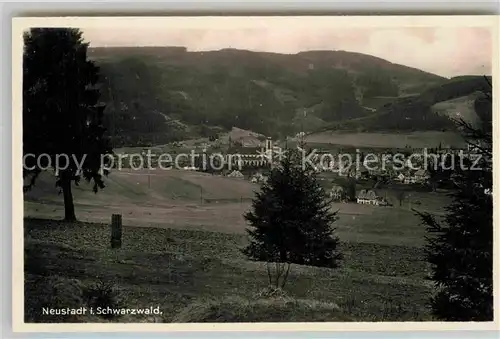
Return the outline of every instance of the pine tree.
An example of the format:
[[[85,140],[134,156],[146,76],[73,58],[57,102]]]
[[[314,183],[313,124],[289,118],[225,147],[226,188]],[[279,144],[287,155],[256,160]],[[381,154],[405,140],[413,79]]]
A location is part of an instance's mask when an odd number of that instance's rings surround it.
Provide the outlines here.
[[[269,283],[279,287],[283,288],[287,279],[291,264],[296,264],[334,268],[338,266],[341,256],[337,249],[339,240],[334,233],[333,223],[337,220],[337,212],[331,212],[331,201],[317,179],[315,171],[309,166],[303,166],[301,159],[302,155],[297,151],[287,150],[284,158],[279,164],[271,170],[267,182],[263,184],[252,203],[252,210],[244,215],[251,226],[247,230],[251,243],[242,251],[252,260],[267,262]],[[271,267],[275,263],[275,274],[274,279]]]
[[[50,163],[54,168],[58,157],[60,161],[59,168],[55,168],[57,177],[56,184],[63,193],[66,220],[76,220],[71,186],[73,182],[77,184],[82,176],[89,182],[93,180],[95,193],[104,186],[101,169],[101,164],[108,165],[110,158],[101,156],[112,153],[103,125],[103,116],[104,106],[99,104],[99,92],[97,85],[99,68],[87,59],[88,44],[83,42],[82,34],[78,29],[58,28],[34,28],[24,34],[23,77],[23,152],[24,158],[23,177],[31,177],[30,183],[24,187],[30,190],[41,171],[47,168]],[[67,163],[61,155],[65,155],[70,158]],[[82,161],[81,172],[78,165]]]
[[[481,170],[470,168],[475,159],[464,160],[464,168],[454,168],[454,179],[457,189],[452,195],[453,201],[446,209],[447,213],[443,222],[438,221],[435,217],[427,213],[418,212],[429,233],[426,249],[428,260],[433,269],[432,279],[437,285],[437,294],[430,300],[434,316],[440,320],[453,321],[493,321],[493,200],[491,192],[492,184],[492,140],[491,117],[491,91],[484,96],[490,99],[489,114],[482,114],[484,124],[479,129],[463,121],[458,121],[470,143],[479,146],[478,155],[481,159],[476,167]]]

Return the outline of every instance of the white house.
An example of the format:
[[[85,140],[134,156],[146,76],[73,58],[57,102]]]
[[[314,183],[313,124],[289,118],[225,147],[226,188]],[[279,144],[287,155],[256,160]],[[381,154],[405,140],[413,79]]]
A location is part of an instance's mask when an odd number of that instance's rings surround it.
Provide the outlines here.
[[[267,181],[267,177],[265,176],[261,173],[257,173],[251,178],[251,182],[254,183],[263,183]]]
[[[380,206],[384,206],[388,205],[388,203],[385,198],[378,196],[376,192],[373,190],[361,190],[358,195],[357,198],[357,203],[360,204],[367,204]]]
[[[410,174],[406,176],[405,177],[403,183],[406,184],[413,184],[417,182],[417,181],[414,175]]]
[[[244,178],[243,174],[239,171],[236,170],[234,171],[229,174],[228,173],[228,177],[235,178]]]
[[[281,147],[273,146],[273,142],[271,138],[267,138],[264,143],[261,147],[247,147],[243,145],[239,147],[235,146],[230,146],[228,150],[228,154],[225,155],[225,162],[231,165],[235,165],[241,168],[244,166],[259,167],[263,167],[269,165],[273,163],[273,155],[281,151]]]
[[[376,193],[372,190],[361,190],[358,195],[357,198],[357,203],[360,204],[375,204],[376,199],[377,197]]]

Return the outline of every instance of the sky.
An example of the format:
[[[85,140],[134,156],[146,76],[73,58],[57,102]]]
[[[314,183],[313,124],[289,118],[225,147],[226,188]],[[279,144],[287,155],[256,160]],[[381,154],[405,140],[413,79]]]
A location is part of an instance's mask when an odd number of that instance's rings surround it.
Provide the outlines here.
[[[256,28],[248,27],[228,29],[218,27],[214,28],[192,27],[183,28],[171,27],[130,27],[125,31],[123,27],[83,28],[84,37],[92,47],[113,46],[183,46],[192,51],[218,50],[225,48],[231,48],[291,54],[308,50],[342,50],[363,53],[386,59],[391,62],[405,65],[446,77],[473,74],[478,75],[491,74],[492,48],[492,32],[486,27],[389,27],[385,28],[373,27],[330,27],[298,25],[276,25],[272,26],[256,25]]]

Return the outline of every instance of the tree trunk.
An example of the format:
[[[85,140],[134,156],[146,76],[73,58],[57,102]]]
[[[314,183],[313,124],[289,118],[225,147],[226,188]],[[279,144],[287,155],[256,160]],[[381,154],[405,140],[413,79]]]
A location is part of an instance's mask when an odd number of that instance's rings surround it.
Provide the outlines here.
[[[436,190],[436,183],[433,181],[430,182],[431,190],[433,192],[437,191]]]
[[[290,270],[291,264],[292,263],[287,263],[287,268],[284,276],[282,281],[281,288],[284,289],[288,276]]]
[[[270,265],[272,265],[268,262],[266,262],[267,273],[268,275],[268,282],[270,287],[272,284],[272,276],[271,269]]]
[[[63,193],[64,201],[65,216],[64,219],[66,221],[76,221],[76,218],[74,205],[71,187],[71,180],[65,176],[61,176],[61,185]]]

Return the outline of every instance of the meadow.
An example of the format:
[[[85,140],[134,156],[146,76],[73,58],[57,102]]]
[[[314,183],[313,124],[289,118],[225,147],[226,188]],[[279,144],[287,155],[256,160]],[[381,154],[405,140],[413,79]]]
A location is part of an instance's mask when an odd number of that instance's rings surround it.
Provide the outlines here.
[[[474,124],[475,124],[479,121],[479,117],[475,111],[474,106],[475,100],[479,97],[478,92],[469,95],[456,98],[450,100],[444,101],[437,103],[432,106],[432,110],[439,114],[449,116],[454,119],[461,118]]]
[[[164,314],[153,317],[125,316],[113,319],[83,317],[71,321],[176,322],[263,321],[361,321],[432,320],[426,303],[433,290],[431,282],[427,279],[430,269],[425,261],[423,249],[425,230],[408,206],[381,207],[352,204],[334,204],[331,209],[338,210],[337,230],[344,258],[339,269],[327,269],[293,265],[284,295],[274,295],[268,291],[266,264],[247,260],[239,251],[247,242],[245,231],[246,225],[242,215],[250,206],[250,200],[258,186],[242,179],[233,179],[192,172],[171,170],[152,174],[145,173],[113,172],[106,181],[108,186],[95,195],[84,182],[74,192],[78,223],[67,223],[55,220],[63,217],[62,197],[58,195],[50,176],[42,177],[33,190],[25,196],[25,270],[27,294],[26,306],[28,321],[36,318],[36,301],[41,299],[37,286],[43,286],[43,280],[57,278],[65,286],[74,286],[71,295],[79,296],[86,287],[101,281],[114,285],[126,307],[159,306]],[[123,248],[111,250],[109,222],[113,213],[123,214]],[[420,193],[422,202],[418,208],[439,212],[446,199],[438,194]],[[200,190],[208,200],[200,199]]]
[[[423,131],[403,133],[363,133],[336,131],[326,131],[308,135],[306,138],[307,143],[320,144],[326,144],[348,146],[358,148],[381,148],[394,149],[403,148],[407,145],[412,148],[436,148],[441,143],[443,147],[447,146],[459,148],[466,147],[466,143],[460,134],[453,132],[429,131]]]

